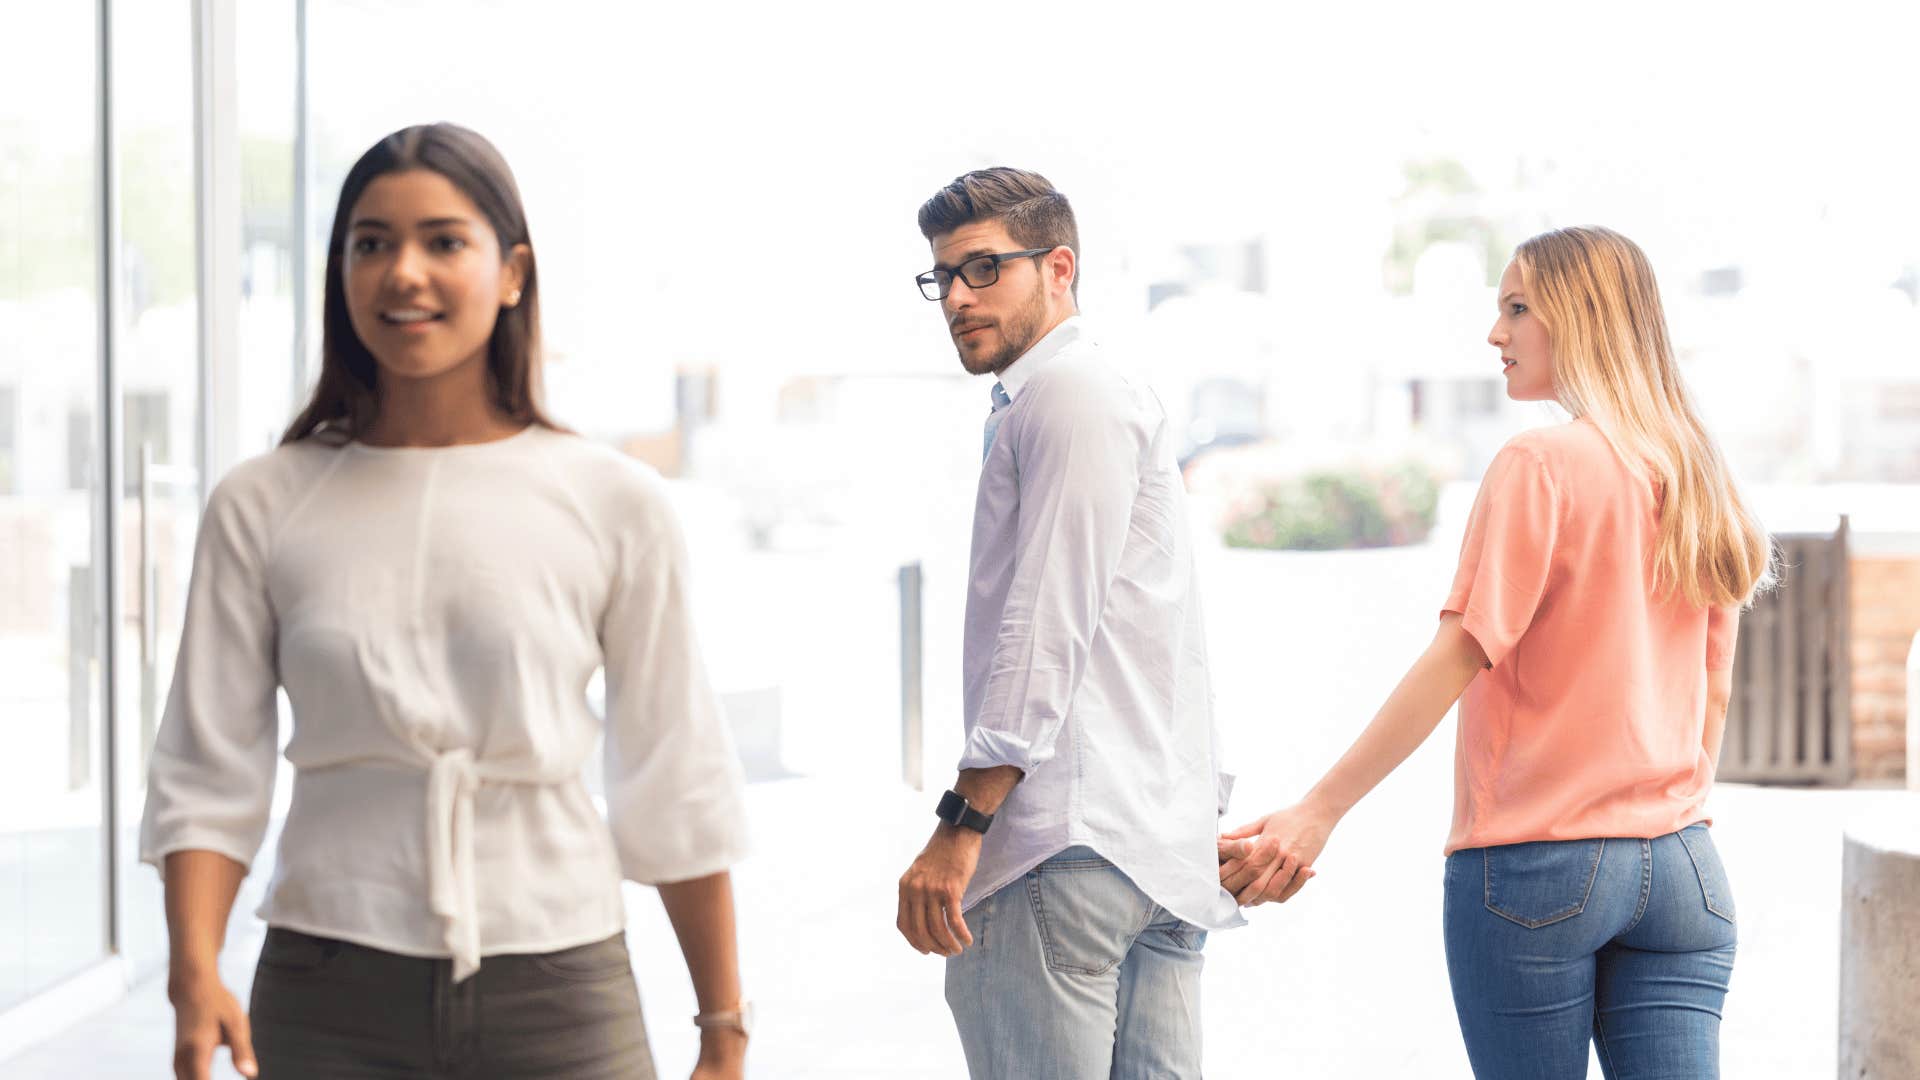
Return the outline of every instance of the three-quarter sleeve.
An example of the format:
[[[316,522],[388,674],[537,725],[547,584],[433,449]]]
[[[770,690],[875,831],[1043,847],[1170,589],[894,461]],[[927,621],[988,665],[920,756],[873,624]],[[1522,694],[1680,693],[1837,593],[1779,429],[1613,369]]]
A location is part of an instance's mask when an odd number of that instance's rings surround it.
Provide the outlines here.
[[[958,767],[966,769],[1011,765],[1027,772],[1055,756],[1057,740],[1085,670],[1108,594],[1119,569],[1141,480],[1141,463],[1148,437],[1123,384],[1099,373],[1055,369],[1027,386],[1018,425],[1010,423],[1019,487],[1019,511],[1012,576],[983,694]]]
[[[618,573],[601,628],[607,688],[605,775],[608,818],[624,876],[645,885],[678,882],[720,872],[740,861],[747,853],[743,776],[722,711],[708,681],[697,644],[688,592],[688,558],[684,539],[656,481],[651,481],[646,503],[619,541]]]
[[[1545,462],[1527,447],[1510,443],[1497,455],[1484,476],[1464,536],[1457,571],[1443,611],[1462,614],[1462,627],[1478,642],[1490,666],[1499,668],[1531,623],[1548,585],[1561,518],[1561,502]]]
[[[185,616],[169,696],[152,751],[140,837],[140,858],[164,872],[164,857],[178,850],[210,850],[250,868],[268,825],[278,752],[276,626],[265,574],[267,512],[262,494],[243,481],[228,479],[212,492],[197,538]]]
[[[1731,668],[1734,658],[1740,609],[1736,607],[1709,607],[1707,617],[1707,632],[1705,665],[1708,671],[1725,670]]]

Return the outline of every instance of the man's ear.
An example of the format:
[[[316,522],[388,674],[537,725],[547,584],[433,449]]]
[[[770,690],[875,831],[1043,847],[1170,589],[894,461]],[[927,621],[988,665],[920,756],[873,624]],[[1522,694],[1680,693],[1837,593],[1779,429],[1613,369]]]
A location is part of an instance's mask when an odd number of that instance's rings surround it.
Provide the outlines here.
[[[1063,292],[1070,296],[1073,284],[1077,277],[1077,254],[1070,248],[1063,245],[1056,247],[1043,258],[1050,286],[1057,283]]]

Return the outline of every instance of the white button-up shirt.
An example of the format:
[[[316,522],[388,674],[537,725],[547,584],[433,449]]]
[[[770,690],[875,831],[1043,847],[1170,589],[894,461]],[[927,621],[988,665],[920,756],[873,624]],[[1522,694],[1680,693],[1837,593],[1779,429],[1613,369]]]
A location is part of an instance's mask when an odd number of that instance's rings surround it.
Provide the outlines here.
[[[1089,845],[1111,861],[1164,909],[1210,931],[1243,924],[1236,904],[1219,885],[1216,839],[1231,779],[1221,771],[1195,570],[1173,433],[1153,392],[1109,366],[1077,316],[1052,330],[1000,376],[1012,404],[1004,409],[981,473],[975,513],[964,645],[965,769],[1012,765],[1024,772],[987,833],[963,906],[969,908],[1068,846]]]
[[[547,952],[607,938],[625,926],[620,877],[653,884],[701,877],[733,865],[745,852],[742,775],[694,642],[686,586],[686,550],[659,479],[648,469],[594,442],[535,426],[503,441],[425,450],[294,443],[237,467],[212,493],[200,535],[174,681],[152,757],[140,855],[157,866],[174,850],[209,849],[249,865],[267,827],[277,751],[276,687],[285,686],[295,723],[286,755],[297,771],[273,880],[260,914],[269,924],[415,956],[451,957],[456,980],[473,973],[485,954]],[[594,805],[581,774],[603,728],[586,701],[589,678],[606,667],[605,819]]]

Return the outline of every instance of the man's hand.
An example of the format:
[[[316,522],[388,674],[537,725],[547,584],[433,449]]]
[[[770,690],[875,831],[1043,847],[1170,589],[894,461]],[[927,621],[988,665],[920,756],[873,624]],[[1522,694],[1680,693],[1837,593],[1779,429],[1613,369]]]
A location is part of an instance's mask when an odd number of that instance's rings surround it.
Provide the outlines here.
[[[1270,901],[1283,903],[1297,893],[1315,874],[1312,865],[1325,846],[1336,821],[1302,803],[1267,816],[1224,834],[1218,842],[1220,884],[1243,906],[1253,906]]]
[[[943,823],[900,880],[897,928],[916,951],[954,957],[974,942],[961,914],[961,899],[978,863],[982,834]]]
[[[169,994],[175,1009],[176,1035],[173,1069],[176,1080],[210,1080],[214,1050],[222,1044],[229,1047],[235,1069],[245,1077],[255,1077],[258,1072],[253,1053],[249,1020],[240,1003],[214,975],[170,983]]]

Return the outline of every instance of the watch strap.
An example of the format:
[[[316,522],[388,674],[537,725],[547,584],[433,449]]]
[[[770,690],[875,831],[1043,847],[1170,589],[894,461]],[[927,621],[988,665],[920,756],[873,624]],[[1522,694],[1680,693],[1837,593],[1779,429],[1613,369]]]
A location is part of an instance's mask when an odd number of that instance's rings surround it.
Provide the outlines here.
[[[942,796],[935,812],[940,819],[958,827],[967,828],[983,834],[987,832],[995,815],[981,812],[970,805],[965,798],[954,791],[948,790]]]
[[[743,1001],[737,1009],[703,1012],[694,1016],[693,1021],[696,1027],[703,1029],[711,1028],[736,1030],[744,1036],[750,1036],[752,1023],[752,1005]]]

